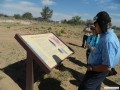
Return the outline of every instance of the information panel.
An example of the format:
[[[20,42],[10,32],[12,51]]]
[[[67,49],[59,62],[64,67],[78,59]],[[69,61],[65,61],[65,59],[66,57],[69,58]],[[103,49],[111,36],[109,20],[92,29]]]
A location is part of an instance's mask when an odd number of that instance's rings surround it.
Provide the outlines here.
[[[73,53],[63,42],[52,33],[49,33],[47,34],[30,35],[21,35],[22,39],[26,42],[29,47],[33,49],[33,50],[37,55],[38,56],[41,58],[42,62],[44,62],[48,67],[52,69],[54,67],[63,60],[67,57]]]

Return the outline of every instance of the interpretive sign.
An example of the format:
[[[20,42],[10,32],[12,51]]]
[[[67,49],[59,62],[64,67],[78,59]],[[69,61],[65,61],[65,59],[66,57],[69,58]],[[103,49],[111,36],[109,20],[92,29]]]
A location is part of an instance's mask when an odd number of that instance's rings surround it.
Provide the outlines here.
[[[49,34],[45,34],[31,35],[21,35],[17,34],[15,35],[15,39],[20,43],[27,52],[27,56],[26,69],[26,90],[33,90],[34,76],[33,71],[34,73],[33,68],[34,68],[33,65],[33,60],[34,60],[38,63],[42,70],[46,72],[47,73],[48,73],[56,66],[66,58],[73,53],[63,42],[52,33],[47,33]]]
[[[29,51],[33,53],[33,59],[37,59],[35,60],[37,60],[38,64],[42,65],[41,69],[42,67],[45,71],[46,72],[50,72],[52,68],[56,66],[67,57],[73,53],[59,38],[54,35],[56,34],[50,33],[47,34],[43,34],[31,35],[20,35],[16,34],[15,38],[19,41],[21,41],[17,39],[21,39],[23,43],[22,45],[26,50],[25,46],[26,47],[30,50]],[[38,59],[34,58],[34,54],[37,58]],[[21,45],[21,42],[20,43]]]

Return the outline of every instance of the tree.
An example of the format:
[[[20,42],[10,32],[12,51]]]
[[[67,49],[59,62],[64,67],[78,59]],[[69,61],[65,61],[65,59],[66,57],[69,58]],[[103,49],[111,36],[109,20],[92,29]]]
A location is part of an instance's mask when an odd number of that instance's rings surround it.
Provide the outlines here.
[[[62,22],[60,23],[67,23],[67,20],[65,19],[60,21]]]
[[[24,13],[22,16],[24,19],[32,19],[33,17],[31,13],[29,12]]]
[[[93,20],[86,20],[86,25],[88,26],[92,24],[93,24]]]
[[[52,10],[48,7],[44,7],[42,10],[41,15],[44,20],[48,20],[52,17],[53,11],[54,10]]]
[[[79,16],[73,16],[72,19],[68,20],[68,24],[72,24],[77,25],[81,24],[81,17]]]
[[[0,13],[0,17],[10,17],[8,15]]]
[[[116,30],[117,28],[118,27],[114,25],[114,26],[111,27]]]
[[[73,17],[72,18],[72,22],[76,25],[80,24],[81,18],[80,16],[75,16]]]
[[[21,19],[21,18],[20,14],[14,14],[14,18],[17,19]]]
[[[0,17],[4,16],[4,14],[0,13]]]

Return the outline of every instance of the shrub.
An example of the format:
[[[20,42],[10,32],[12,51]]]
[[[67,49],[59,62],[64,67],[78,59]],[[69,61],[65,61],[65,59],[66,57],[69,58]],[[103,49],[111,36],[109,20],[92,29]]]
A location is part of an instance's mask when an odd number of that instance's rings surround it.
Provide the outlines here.
[[[51,26],[50,28],[49,26],[48,30],[52,30]]]
[[[60,32],[62,33],[66,33],[65,32],[62,28]]]
[[[45,27],[41,26],[42,29],[45,29]]]
[[[8,29],[10,29],[10,26],[7,26]]]
[[[61,32],[57,31],[56,34],[57,36],[61,36]]]

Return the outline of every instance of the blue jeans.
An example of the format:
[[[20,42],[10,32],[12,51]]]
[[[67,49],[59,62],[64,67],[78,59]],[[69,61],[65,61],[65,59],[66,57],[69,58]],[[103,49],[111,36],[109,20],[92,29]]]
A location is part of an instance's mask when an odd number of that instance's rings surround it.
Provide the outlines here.
[[[89,49],[86,50],[86,56],[88,62],[88,58],[90,54],[91,50]]]
[[[87,71],[83,79],[83,80],[80,85],[78,89],[79,90],[100,90],[102,81],[103,81],[108,74],[108,72],[99,72]]]
[[[86,46],[85,42],[87,42],[87,38],[89,37],[85,35],[83,36],[82,47],[85,47]]]

